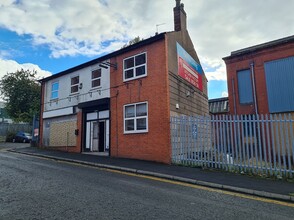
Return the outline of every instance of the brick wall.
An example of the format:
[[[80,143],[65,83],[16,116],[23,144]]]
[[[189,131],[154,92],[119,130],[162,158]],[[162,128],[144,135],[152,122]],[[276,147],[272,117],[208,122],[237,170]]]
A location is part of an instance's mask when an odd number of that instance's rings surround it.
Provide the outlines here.
[[[250,64],[254,62],[254,67],[255,81],[257,98],[258,114],[267,114],[269,113],[267,93],[265,76],[264,63],[270,61],[285,58],[294,55],[294,43],[289,43],[283,45],[277,46],[270,48],[264,49],[257,52],[253,52],[242,56],[233,57],[225,61],[227,68],[228,88],[230,108],[230,114],[234,114],[234,100],[232,79],[234,79],[234,83],[236,106],[237,114],[251,114],[255,113],[254,104],[246,105],[240,105],[239,102],[238,92],[237,73],[238,70],[250,69]]]
[[[79,111],[77,114],[77,126],[76,124],[78,131],[78,135],[76,135],[76,147],[75,152],[81,152],[82,146],[83,128],[83,116],[82,111]]]
[[[180,32],[174,32],[168,33],[168,61],[169,77],[170,109],[173,115],[208,115],[209,113],[208,105],[207,86],[207,80],[205,74],[202,75],[203,92],[185,80],[181,78],[178,74],[178,59],[177,52],[176,43],[180,44],[199,65],[200,62],[197,54],[188,32],[184,30]],[[177,108],[177,103],[180,108]]]
[[[111,72],[111,156],[118,157],[134,158],[138,159],[156,161],[166,163],[170,163],[171,157],[170,137],[169,114],[167,60],[167,56],[165,40],[161,40],[128,52],[113,59],[111,62],[118,62],[118,69]],[[144,101],[148,101],[148,132],[141,134],[124,134],[124,126],[123,109],[124,105]],[[126,82],[123,82],[123,59],[143,52],[147,52],[147,76],[139,79]]]

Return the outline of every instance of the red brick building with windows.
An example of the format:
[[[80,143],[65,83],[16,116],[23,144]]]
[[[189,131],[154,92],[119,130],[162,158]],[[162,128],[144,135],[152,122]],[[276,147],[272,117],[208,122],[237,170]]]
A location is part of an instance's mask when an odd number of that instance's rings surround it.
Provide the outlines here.
[[[232,52],[230,56],[223,58],[226,64],[227,70],[227,78],[230,108],[230,114],[248,114],[269,114],[290,112],[294,111],[294,55],[294,36],[290,36],[285,38],[284,38],[258,45]]]
[[[46,78],[42,80],[42,94],[41,131],[40,146],[75,152],[93,152],[114,157],[121,157],[155,161],[166,163],[171,163],[170,116],[191,115],[208,115],[207,81],[191,39],[187,30],[186,15],[183,4],[176,0],[176,5],[174,9],[174,22],[175,30],[167,33],[162,33],[99,58]]]

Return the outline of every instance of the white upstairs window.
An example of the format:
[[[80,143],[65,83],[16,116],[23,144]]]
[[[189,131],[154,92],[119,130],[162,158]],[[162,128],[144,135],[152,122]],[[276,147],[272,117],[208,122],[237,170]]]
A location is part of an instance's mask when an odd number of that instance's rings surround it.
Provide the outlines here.
[[[135,79],[147,76],[147,57],[146,53],[143,53],[124,59],[123,64],[124,72],[124,81],[132,80]]]

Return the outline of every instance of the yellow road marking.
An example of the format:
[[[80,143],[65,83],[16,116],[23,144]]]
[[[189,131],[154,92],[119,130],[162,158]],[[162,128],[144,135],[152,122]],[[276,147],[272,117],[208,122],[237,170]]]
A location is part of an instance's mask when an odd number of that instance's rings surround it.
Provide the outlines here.
[[[84,167],[96,169],[114,173],[125,175],[142,178],[161,182],[182,186],[213,192],[242,198],[268,203],[285,206],[294,208],[294,203],[284,201],[280,201],[272,199],[259,197],[258,196],[250,195],[234,192],[218,189],[188,183],[172,180],[156,177],[140,174],[133,173],[107,168],[96,167],[84,164],[80,164],[73,162],[65,161],[57,160],[59,159],[46,158],[35,155],[32,155],[22,154],[28,156],[41,158],[43,159],[57,161],[61,163],[67,164]],[[14,153],[18,153],[16,152],[11,152]]]
[[[207,191],[211,192],[215,192],[219,193],[247,199],[259,201],[269,203],[276,204],[284,206],[293,207],[294,209],[294,203],[290,203],[267,198],[264,198],[256,196],[250,195],[234,192],[218,189],[188,183],[180,182],[178,181],[165,179],[157,177],[154,177],[146,175],[132,173],[104,168],[100,168],[101,170],[105,170],[107,171],[121,174],[131,176],[143,178],[157,181],[162,182],[188,187]]]

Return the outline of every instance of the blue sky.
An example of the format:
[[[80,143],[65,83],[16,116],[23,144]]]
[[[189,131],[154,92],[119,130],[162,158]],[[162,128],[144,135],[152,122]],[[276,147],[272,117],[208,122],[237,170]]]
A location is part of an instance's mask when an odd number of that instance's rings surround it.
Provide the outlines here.
[[[3,55],[8,59],[12,59],[16,61],[21,64],[24,63],[33,63],[38,65],[41,69],[46,70],[52,73],[56,73],[86,61],[90,59],[89,57],[81,56],[65,57],[61,57],[57,59],[50,57],[51,51],[48,45],[44,45],[36,46],[32,45],[32,37],[29,35],[19,35],[12,31],[2,28],[0,28],[0,34],[1,50],[7,53]]]
[[[0,0],[0,77],[9,72],[13,72],[21,68],[38,70],[39,77],[44,77],[75,66],[120,48],[127,42],[137,36],[147,38],[154,35],[157,24],[164,24],[157,27],[159,32],[173,31],[173,8],[175,4],[175,0],[162,0],[158,1],[134,0],[125,1],[117,0],[40,0],[36,1],[24,0]],[[227,96],[226,68],[222,58],[229,55],[232,51],[288,36],[294,35],[294,18],[293,14],[294,0],[284,0],[283,4],[275,0],[264,1],[260,0],[228,0],[220,2],[219,0],[183,0],[188,18],[188,29],[201,63],[208,79],[208,88],[209,98],[215,98]]]

